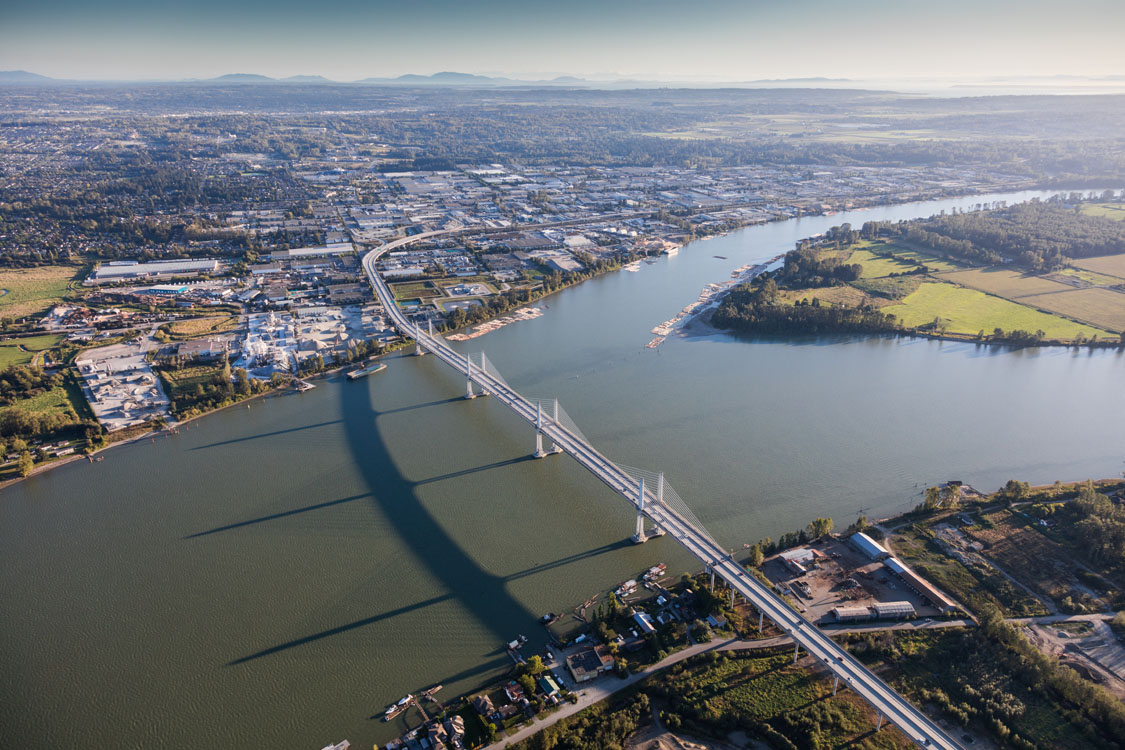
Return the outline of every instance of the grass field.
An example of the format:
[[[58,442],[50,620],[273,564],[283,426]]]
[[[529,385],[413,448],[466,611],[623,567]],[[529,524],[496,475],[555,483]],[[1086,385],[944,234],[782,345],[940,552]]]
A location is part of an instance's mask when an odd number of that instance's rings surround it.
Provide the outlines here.
[[[982,330],[989,334],[997,327],[1005,331],[1020,330],[1031,332],[1042,330],[1049,339],[1070,340],[1078,336],[1089,337],[1096,334],[1104,336],[1106,332],[1090,326],[1079,324],[1011,301],[947,283],[926,282],[899,304],[884,307],[883,312],[896,315],[903,324],[909,327],[917,327],[930,323],[937,317],[944,322],[948,331],[953,333],[974,334]],[[1079,293],[1104,291],[1104,290],[1075,290]]]
[[[0,290],[6,290],[0,298],[0,316],[16,318],[42,312],[59,302],[68,290],[69,282],[75,278],[78,269],[72,266],[44,266],[39,268],[0,270]]]
[[[1125,294],[1101,288],[1088,288],[1086,289],[1073,289],[1064,293],[1039,295],[1021,298],[1022,302],[1095,324],[1115,333],[1125,332]]]
[[[1001,268],[965,270],[938,274],[938,278],[1009,299],[1016,299],[1031,295],[1064,291],[1074,288],[1065,284],[1022,272]]]
[[[1118,220],[1125,220],[1125,204],[1119,203],[1102,203],[1098,204],[1090,203],[1086,203],[1082,205],[1082,213],[1094,216],[1102,216]]]
[[[862,278],[868,279],[888,276],[893,273],[902,273],[912,271],[919,265],[913,262],[905,262],[893,258],[881,257],[865,249],[858,249],[853,252],[846,262],[850,264],[859,264],[863,266]]]
[[[1065,268],[1052,275],[1056,275],[1074,278],[1096,286],[1115,286],[1123,283],[1122,279],[1079,268]]]
[[[62,336],[52,335],[40,336],[0,341],[0,369],[12,365],[24,365],[31,364],[36,355],[56,345],[62,340]]]
[[[411,299],[424,299],[442,296],[440,291],[436,289],[432,282],[426,281],[420,281],[416,282],[403,282],[390,285],[397,301],[401,301]]]
[[[965,267],[957,263],[934,255],[894,245],[886,245],[900,259],[925,266],[933,272],[954,271]]]
[[[237,324],[237,318],[233,316],[211,316],[196,319],[172,322],[168,326],[169,333],[173,336],[179,338],[186,338],[207,335],[227,331],[234,328]]]
[[[1125,254],[1116,254],[1118,255],[1100,256],[1071,261],[1073,266],[1125,280]]]

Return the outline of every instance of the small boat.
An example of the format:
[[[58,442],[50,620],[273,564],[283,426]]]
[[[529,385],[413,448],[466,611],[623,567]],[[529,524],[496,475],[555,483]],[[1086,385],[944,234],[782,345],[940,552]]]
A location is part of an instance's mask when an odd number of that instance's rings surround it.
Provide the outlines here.
[[[408,709],[415,699],[412,695],[408,694],[408,695],[395,704],[394,704],[387,709],[384,716],[384,721],[389,721],[396,717]]]
[[[348,373],[347,374],[347,378],[354,381],[379,372],[387,368],[384,363],[376,363],[372,365],[354,370]]]

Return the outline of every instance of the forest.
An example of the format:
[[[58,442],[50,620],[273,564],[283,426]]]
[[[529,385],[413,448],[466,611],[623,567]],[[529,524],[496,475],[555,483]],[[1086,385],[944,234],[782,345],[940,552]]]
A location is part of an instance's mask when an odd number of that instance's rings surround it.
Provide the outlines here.
[[[741,333],[784,334],[861,333],[880,333],[900,331],[901,327],[893,315],[886,314],[873,307],[853,307],[821,305],[818,299],[802,300],[795,304],[790,304],[780,299],[777,282],[767,277],[763,282],[740,284],[729,292],[711,318],[711,325]]]

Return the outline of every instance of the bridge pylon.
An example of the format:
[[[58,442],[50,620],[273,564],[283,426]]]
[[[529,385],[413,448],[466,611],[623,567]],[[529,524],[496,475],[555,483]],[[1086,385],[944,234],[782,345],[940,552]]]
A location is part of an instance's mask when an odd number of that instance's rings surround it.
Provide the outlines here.
[[[556,444],[552,444],[552,447],[548,450],[544,450],[543,445],[543,403],[541,399],[536,399],[536,446],[533,455],[536,458],[543,458],[547,456],[563,452],[562,448]],[[558,424],[559,407],[557,397],[553,401],[553,421]]]
[[[478,395],[474,392],[472,376],[472,361],[469,353],[465,353],[466,394],[465,399],[474,399]]]
[[[631,540],[636,544],[643,544],[650,538],[663,535],[656,531],[646,534],[644,522],[645,484],[643,475],[638,481],[636,531]],[[657,475],[656,497],[658,505],[663,505],[664,481],[664,476],[662,472]]]

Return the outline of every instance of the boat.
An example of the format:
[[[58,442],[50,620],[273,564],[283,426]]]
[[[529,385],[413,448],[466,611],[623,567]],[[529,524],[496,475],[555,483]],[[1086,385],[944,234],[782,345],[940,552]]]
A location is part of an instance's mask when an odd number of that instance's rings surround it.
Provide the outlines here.
[[[388,708],[385,713],[384,717],[384,721],[390,721],[408,709],[414,700],[413,696],[409,694],[402,699]]]
[[[375,364],[357,369],[347,373],[347,378],[354,381],[365,377],[368,375],[380,372],[386,368],[385,363],[375,363]]]
[[[297,380],[294,385],[295,390],[298,392],[304,392],[315,388],[315,385],[301,380]]]

